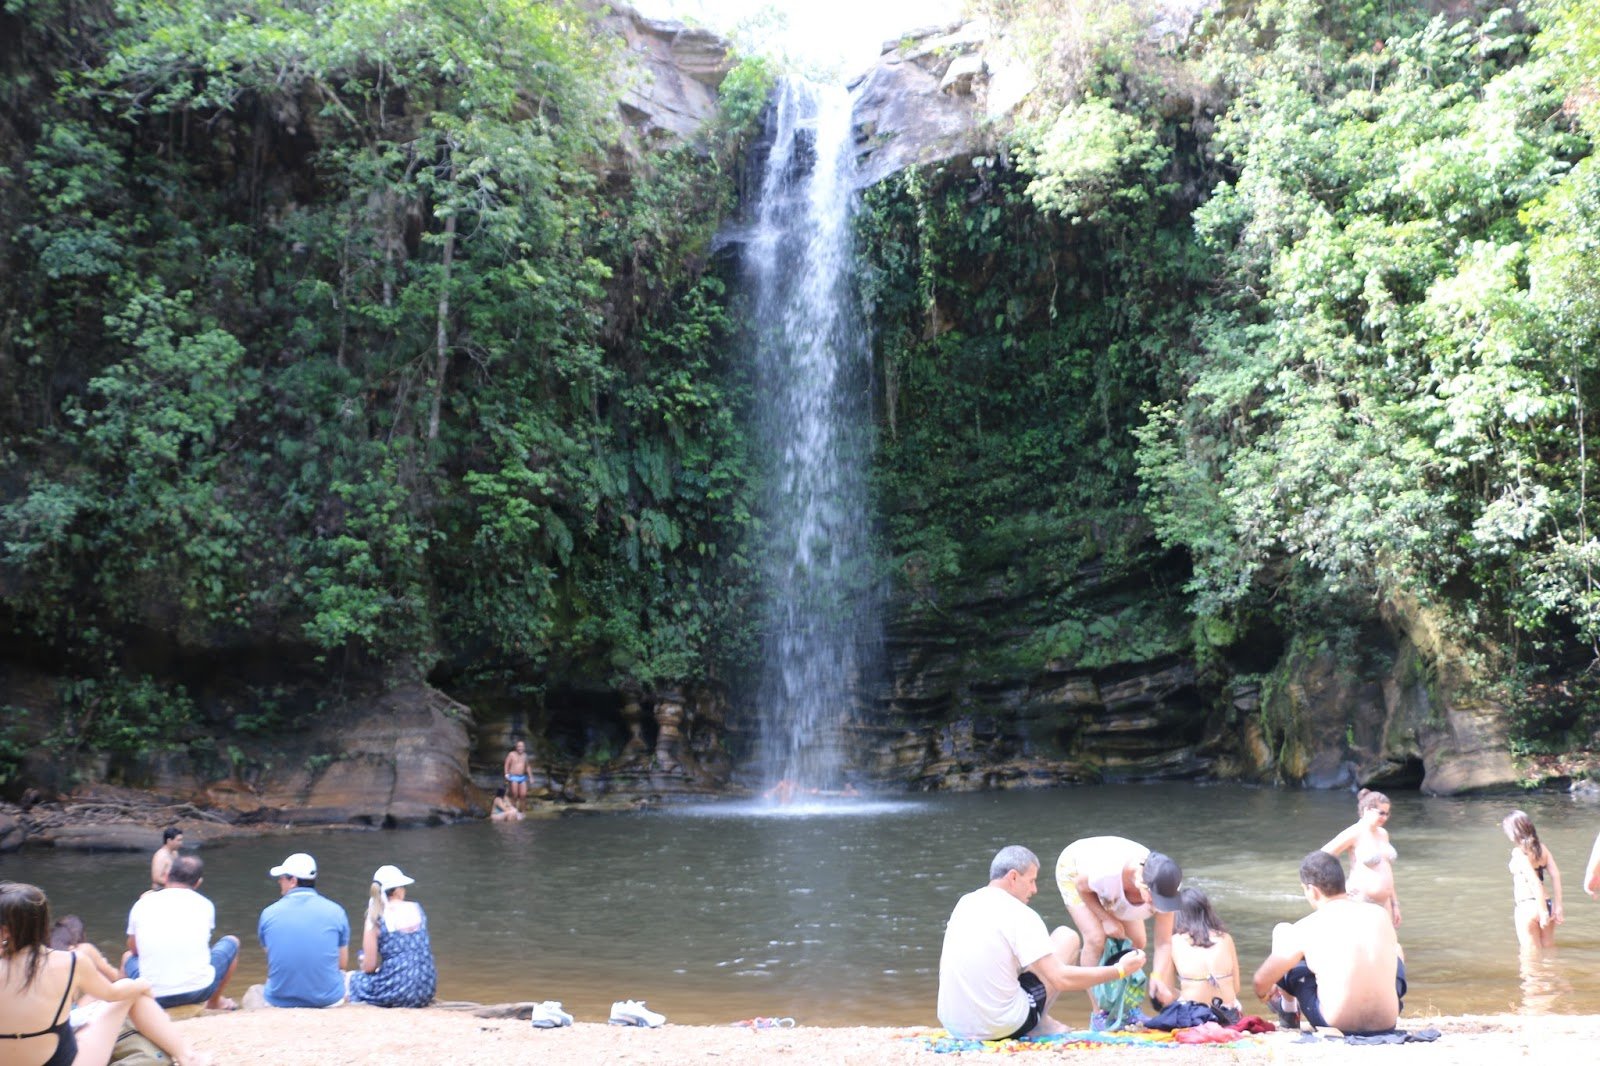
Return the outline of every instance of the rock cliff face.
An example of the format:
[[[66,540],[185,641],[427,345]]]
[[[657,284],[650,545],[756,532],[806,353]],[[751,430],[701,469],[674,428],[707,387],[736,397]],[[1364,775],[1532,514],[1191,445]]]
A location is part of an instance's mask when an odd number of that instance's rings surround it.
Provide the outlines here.
[[[887,681],[860,706],[854,729],[859,769],[874,785],[928,790],[1036,787],[1100,781],[1214,777],[1323,788],[1414,787],[1441,794],[1510,786],[1524,775],[1509,753],[1503,711],[1463,697],[1469,679],[1441,665],[1458,660],[1414,605],[1393,605],[1370,639],[1377,665],[1353,671],[1324,651],[1289,650],[1270,664],[1268,684],[1218,682],[1188,657],[1183,612],[1161,608],[1149,625],[1162,636],[1141,651],[1109,658],[1021,655],[1018,650],[1055,622],[1040,590],[997,577],[952,594],[906,581],[887,611]],[[86,767],[88,804],[113,780],[174,805],[209,808],[237,825],[417,825],[476,816],[499,781],[498,764],[516,734],[530,737],[534,797],[555,802],[618,802],[715,794],[739,787],[738,760],[750,747],[752,709],[730,707],[721,690],[552,694],[538,723],[474,712],[424,684],[412,683],[384,693],[361,695],[320,714],[306,734],[239,741],[233,758],[206,766],[154,754],[120,767],[100,758]],[[881,59],[857,82],[854,120],[860,183],[868,186],[908,167],[944,164],[997,150],[997,133],[1032,85],[1025,68],[981,21],[919,30],[886,45]],[[614,176],[626,174],[650,149],[691,140],[715,116],[717,88],[732,66],[728,44],[713,34],[611,4],[598,25],[619,47],[621,137],[609,161]],[[28,838],[69,846],[153,847],[147,827],[88,832],[64,819],[28,824],[20,814],[0,812],[0,852]],[[1090,591],[1085,601],[1109,625],[1130,598],[1157,603],[1185,578],[1152,553],[1145,566]],[[48,706],[47,678],[8,676],[9,699],[20,706]],[[67,788],[66,776],[36,765],[34,780]],[[179,643],[209,654],[219,649],[179,634]],[[171,628],[171,619],[150,618],[152,632]]]
[[[902,39],[885,43],[881,59],[850,87],[855,94],[854,119],[860,185],[871,185],[906,167],[934,164],[986,151],[993,137],[985,126],[983,105],[990,80],[989,67],[980,51],[990,42],[986,21],[915,30]]]
[[[714,33],[676,21],[646,18],[624,2],[602,4],[596,29],[617,42],[621,52],[619,111],[623,122],[622,136],[611,158],[613,169],[626,170],[638,164],[646,151],[691,140],[717,111],[717,89],[733,66],[730,43]]]

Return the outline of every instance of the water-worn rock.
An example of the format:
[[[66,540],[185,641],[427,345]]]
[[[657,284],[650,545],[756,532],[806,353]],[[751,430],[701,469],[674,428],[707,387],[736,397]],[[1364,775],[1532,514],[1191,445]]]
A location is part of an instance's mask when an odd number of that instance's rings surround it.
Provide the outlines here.
[[[1507,711],[1470,694],[1478,687],[1464,665],[1468,658],[1441,635],[1426,609],[1398,597],[1384,606],[1385,629],[1364,636],[1369,656],[1379,668],[1357,673],[1325,649],[1312,654],[1290,651],[1278,665],[1274,701],[1264,709],[1263,719],[1276,741],[1276,756],[1257,769],[1261,777],[1315,788],[1376,787],[1417,787],[1429,794],[1446,795],[1513,787],[1525,776],[1511,753]]]
[[[9,852],[15,850],[21,846],[26,836],[23,824],[19,816],[10,812],[0,811],[0,853]]]
[[[57,847],[81,850],[110,851],[153,852],[161,846],[161,832],[155,828],[133,824],[85,824],[58,826],[47,830],[34,842],[47,844]]]
[[[273,820],[295,824],[359,823],[373,826],[434,824],[465,816],[481,806],[471,792],[468,759],[470,710],[426,685],[414,684],[367,698],[356,700],[321,717],[300,747],[307,753],[303,760],[263,774],[256,784],[262,812],[271,812]]]

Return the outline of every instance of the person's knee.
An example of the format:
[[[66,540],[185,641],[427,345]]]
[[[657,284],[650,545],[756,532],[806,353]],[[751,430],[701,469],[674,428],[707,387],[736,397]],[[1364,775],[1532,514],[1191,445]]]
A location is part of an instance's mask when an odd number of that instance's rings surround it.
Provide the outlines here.
[[[1292,923],[1279,923],[1273,928],[1271,941],[1273,953],[1286,953],[1288,949],[1284,940],[1292,934],[1293,927]]]
[[[1070,964],[1076,965],[1082,951],[1083,945],[1082,939],[1076,931],[1065,926],[1060,926],[1052,931],[1051,938],[1056,955]]]

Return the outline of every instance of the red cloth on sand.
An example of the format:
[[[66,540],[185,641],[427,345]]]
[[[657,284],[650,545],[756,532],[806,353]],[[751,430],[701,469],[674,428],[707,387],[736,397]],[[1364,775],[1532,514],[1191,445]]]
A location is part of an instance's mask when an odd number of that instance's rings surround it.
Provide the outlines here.
[[[1222,1043],[1237,1041],[1243,1037],[1239,1031],[1223,1027],[1215,1022],[1207,1022],[1202,1025],[1174,1030],[1173,1037],[1175,1041],[1185,1044]]]
[[[1278,1028],[1275,1024],[1258,1016],[1246,1015],[1228,1027],[1235,1031],[1248,1034],[1273,1032]]]

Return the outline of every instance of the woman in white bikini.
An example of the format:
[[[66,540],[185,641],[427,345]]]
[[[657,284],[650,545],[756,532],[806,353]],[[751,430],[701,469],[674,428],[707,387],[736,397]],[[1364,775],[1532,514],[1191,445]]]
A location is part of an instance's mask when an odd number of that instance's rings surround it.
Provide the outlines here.
[[[1508,866],[1513,878],[1514,925],[1521,948],[1526,951],[1534,947],[1545,948],[1553,946],[1555,927],[1564,921],[1560,873],[1552,854],[1540,840],[1530,817],[1522,810],[1515,810],[1502,821],[1502,828],[1514,845]],[[1550,887],[1546,889],[1547,873]]]
[[[1348,897],[1383,906],[1389,912],[1396,927],[1401,924],[1401,911],[1395,886],[1393,865],[1398,854],[1390,842],[1386,826],[1391,807],[1390,799],[1381,792],[1362,789],[1357,796],[1359,820],[1324,845],[1321,850],[1337,857],[1346,851],[1351,851],[1351,863],[1346,882]]]
[[[1204,892],[1198,888],[1186,887],[1179,892],[1180,907],[1175,913],[1172,953],[1179,983],[1179,1000],[1210,1005],[1213,999],[1220,999],[1223,1006],[1240,1010],[1238,965],[1235,943]]]

